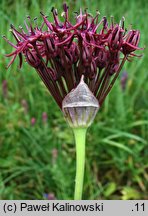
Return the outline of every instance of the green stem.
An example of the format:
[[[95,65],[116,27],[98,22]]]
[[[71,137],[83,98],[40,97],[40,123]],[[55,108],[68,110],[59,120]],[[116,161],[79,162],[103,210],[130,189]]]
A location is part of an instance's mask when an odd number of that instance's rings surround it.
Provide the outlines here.
[[[74,200],[81,200],[82,198],[83,183],[84,175],[85,159],[85,144],[86,134],[87,128],[73,128],[74,135],[76,144],[76,174],[75,185],[75,189]]]

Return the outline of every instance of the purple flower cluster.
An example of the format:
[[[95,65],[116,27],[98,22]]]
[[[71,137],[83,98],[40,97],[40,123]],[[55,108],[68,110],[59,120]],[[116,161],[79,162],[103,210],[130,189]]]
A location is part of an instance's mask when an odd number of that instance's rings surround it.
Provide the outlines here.
[[[62,16],[64,17],[64,22],[59,21],[57,10],[53,8],[52,10],[54,21],[53,23],[49,22],[46,16],[42,13],[43,22],[40,28],[37,24],[33,25],[29,16],[28,18],[28,22],[25,21],[26,31],[21,26],[19,31],[11,24],[11,31],[16,40],[16,45],[12,43],[4,37],[4,38],[15,50],[6,56],[13,57],[9,64],[10,66],[18,55],[20,59],[20,68],[22,65],[22,54],[24,55],[28,64],[35,68],[46,86],[56,101],[60,108],[62,108],[62,102],[64,98],[71,90],[77,86],[80,81],[82,74],[84,75],[84,81],[98,100],[98,101],[101,106],[105,98],[111,89],[125,61],[134,56],[135,56],[134,51],[139,50],[138,43],[139,45],[140,34],[138,30],[130,30],[127,32],[124,27],[124,19],[123,17],[119,24],[115,24],[113,18],[111,19],[111,23],[109,24],[106,17],[104,17],[98,22],[99,13],[97,12],[96,16],[92,17],[86,10],[83,14],[81,9],[80,14],[76,13],[76,21],[74,25],[69,21],[68,8],[64,3]]]

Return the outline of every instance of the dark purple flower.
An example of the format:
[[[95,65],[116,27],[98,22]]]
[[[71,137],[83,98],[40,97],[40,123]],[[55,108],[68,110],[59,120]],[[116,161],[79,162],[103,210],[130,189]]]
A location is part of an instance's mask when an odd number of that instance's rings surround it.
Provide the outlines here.
[[[111,52],[117,52],[119,49],[119,52],[123,44],[123,37],[124,29],[122,29],[117,23],[112,29],[112,30],[108,38],[108,45]]]
[[[124,38],[124,41],[122,46],[123,52],[126,56],[127,55],[135,51],[135,50],[142,49],[138,47],[139,42],[140,38],[140,32],[137,30],[130,30],[126,35]]]
[[[109,51],[105,50],[106,49],[102,49],[98,50],[97,48],[97,53],[94,55],[96,55],[95,62],[97,67],[101,69],[105,68],[107,64],[109,56]]]
[[[20,68],[22,64],[22,55],[25,56],[27,63],[34,67],[48,89],[61,109],[62,109],[62,101],[69,92],[77,86],[80,81],[82,74],[84,75],[84,80],[94,95],[98,100],[100,107],[112,88],[126,60],[130,57],[136,56],[133,52],[140,49],[139,46],[140,34],[138,30],[131,30],[126,33],[124,26],[124,17],[118,25],[112,21],[110,27],[106,17],[104,17],[98,22],[98,12],[94,18],[85,10],[84,14],[80,9],[80,14],[76,13],[76,20],[75,24],[72,24],[69,19],[68,8],[64,3],[62,16],[63,15],[64,19],[62,23],[58,17],[58,13],[56,9],[52,8],[54,22],[49,22],[46,16],[42,13],[43,22],[41,26],[33,25],[30,17],[27,18],[29,25],[25,20],[26,31],[21,27],[19,31],[11,24],[11,31],[16,40],[16,44],[11,43],[8,39],[4,38],[15,50],[7,56],[12,58],[8,66],[12,64],[16,57],[19,56],[20,60]]]

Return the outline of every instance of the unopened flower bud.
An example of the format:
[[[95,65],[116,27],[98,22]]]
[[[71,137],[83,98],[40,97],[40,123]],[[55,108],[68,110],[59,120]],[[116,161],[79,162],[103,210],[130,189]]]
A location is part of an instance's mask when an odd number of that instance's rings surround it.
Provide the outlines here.
[[[82,55],[83,64],[86,66],[89,66],[91,62],[92,57],[91,56],[89,49],[86,47],[84,47]]]
[[[77,87],[70,92],[64,99],[62,103],[62,109],[65,116],[70,126],[74,128],[79,127],[86,127],[90,126],[94,119],[99,108],[99,104],[97,99],[96,98],[90,90],[87,85],[88,84],[85,84],[83,79],[84,77],[82,76],[81,80]]]
[[[32,66],[36,68],[36,66],[37,68],[40,63],[42,61],[40,59],[35,52],[36,51],[33,52],[32,50],[32,52],[28,50],[27,50],[25,54],[26,58],[26,61]]]
[[[89,67],[86,67],[85,71],[86,75],[90,78],[88,79],[94,79],[96,75],[97,71],[97,67],[95,61],[92,61]]]
[[[109,74],[112,75],[117,72],[118,68],[119,68],[119,64],[117,63],[113,64],[110,66],[110,69]]]
[[[138,30],[130,30],[127,35],[127,37],[123,44],[122,49],[123,49],[123,53],[126,55],[130,54],[130,53],[135,51],[136,50],[141,48],[138,48],[138,46],[140,38],[140,34]]]
[[[108,40],[109,47],[111,51],[118,50],[120,50],[121,47],[123,42],[123,34],[124,30],[118,25],[116,25],[113,30],[111,35],[110,36]]]
[[[106,49],[101,49],[103,50],[99,50],[98,54],[97,52],[97,58],[96,56],[95,60],[97,67],[99,67],[101,69],[105,68],[106,64],[107,64],[109,55],[107,51],[104,50]]]

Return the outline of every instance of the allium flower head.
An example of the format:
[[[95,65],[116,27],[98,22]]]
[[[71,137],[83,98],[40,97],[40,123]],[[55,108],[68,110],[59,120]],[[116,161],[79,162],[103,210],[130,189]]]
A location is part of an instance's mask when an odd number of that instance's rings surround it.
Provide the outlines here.
[[[52,8],[53,18],[54,22],[49,22],[46,15],[41,13],[43,20],[41,26],[38,26],[35,18],[35,23],[32,22],[30,17],[28,16],[25,22],[26,29],[24,30],[22,27],[18,30],[11,24],[11,31],[16,40],[16,44],[11,43],[8,39],[4,38],[14,49],[14,51],[6,56],[12,57],[9,66],[13,63],[16,57],[19,56],[20,60],[20,68],[22,65],[22,54],[25,58],[26,62],[36,70],[61,109],[62,109],[62,102],[65,97],[72,89],[76,88],[80,81],[82,74],[84,77],[84,81],[90,90],[98,100],[99,106],[101,106],[105,98],[111,89],[125,61],[136,55],[133,53],[141,48],[138,47],[140,36],[140,31],[131,29],[127,33],[124,27],[124,19],[123,17],[119,24],[114,23],[113,18],[111,19],[111,23],[109,24],[106,17],[104,17],[98,21],[99,17],[99,13],[94,17],[87,12],[87,9],[83,14],[81,9],[80,14],[76,13],[75,20],[75,24],[72,24],[69,19],[69,13],[67,5],[64,3],[62,16],[64,17],[64,22],[59,21],[58,13],[56,9]]]

